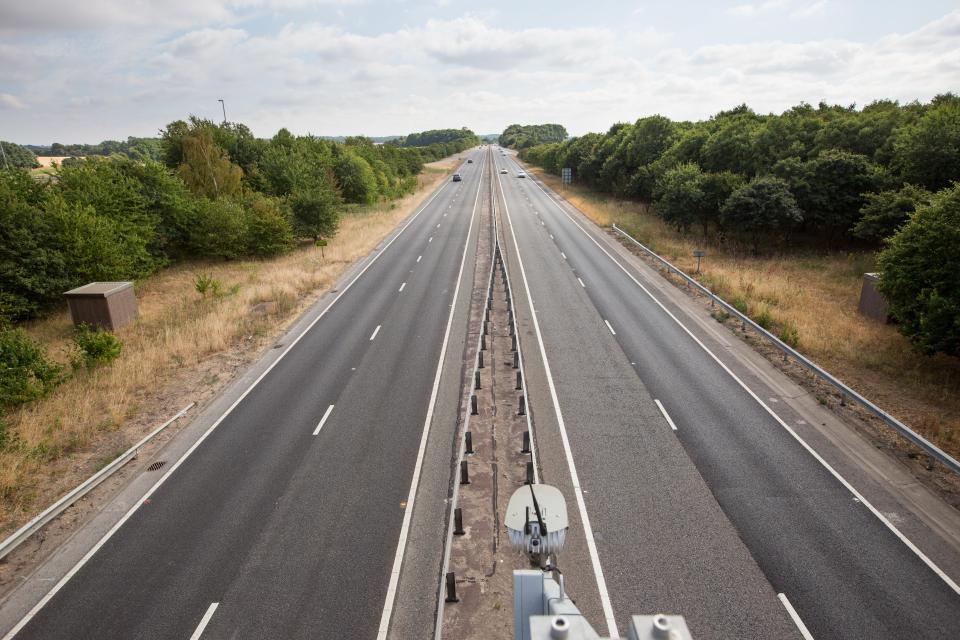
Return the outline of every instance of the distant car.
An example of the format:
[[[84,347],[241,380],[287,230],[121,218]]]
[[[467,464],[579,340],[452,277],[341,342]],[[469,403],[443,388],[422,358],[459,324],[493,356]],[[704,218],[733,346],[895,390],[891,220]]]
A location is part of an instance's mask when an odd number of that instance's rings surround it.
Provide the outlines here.
[[[462,181],[462,178],[460,174],[459,173],[454,173],[451,180],[455,182]]]
[[[473,163],[473,160],[472,159],[468,159],[467,162],[468,163]]]
[[[526,177],[525,173],[521,171],[517,173],[517,178],[524,178]]]
[[[509,171],[505,168],[502,168],[499,173],[502,174],[507,174],[508,172]]]

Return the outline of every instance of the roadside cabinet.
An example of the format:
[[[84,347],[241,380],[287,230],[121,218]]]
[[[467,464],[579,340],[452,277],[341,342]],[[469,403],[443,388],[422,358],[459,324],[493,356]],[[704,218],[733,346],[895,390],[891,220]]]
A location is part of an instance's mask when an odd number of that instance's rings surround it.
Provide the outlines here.
[[[877,289],[876,285],[879,280],[879,275],[875,273],[865,273],[864,275],[859,304],[859,312],[864,315],[879,322],[885,323],[889,323],[888,306],[887,302],[884,297]]]
[[[64,293],[75,325],[85,324],[113,331],[129,323],[137,317],[137,303],[132,282],[94,282]]]

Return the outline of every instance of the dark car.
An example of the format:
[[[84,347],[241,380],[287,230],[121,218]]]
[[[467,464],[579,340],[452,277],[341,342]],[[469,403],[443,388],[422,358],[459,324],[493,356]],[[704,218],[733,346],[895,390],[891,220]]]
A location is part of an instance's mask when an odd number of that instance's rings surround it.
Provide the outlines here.
[[[472,159],[468,159],[467,162],[469,163],[473,163],[473,160]]]
[[[457,182],[457,181],[461,181],[462,179],[461,175],[459,173],[455,173],[452,177],[452,181]]]

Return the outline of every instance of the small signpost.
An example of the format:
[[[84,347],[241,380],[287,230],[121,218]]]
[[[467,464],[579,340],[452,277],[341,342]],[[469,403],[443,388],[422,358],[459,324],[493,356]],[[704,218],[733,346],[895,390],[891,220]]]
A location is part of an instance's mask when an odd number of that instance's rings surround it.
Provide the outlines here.
[[[561,180],[562,184],[570,184],[572,181],[572,168],[561,168]]]
[[[697,264],[696,273],[700,273],[701,258],[706,255],[705,251],[700,249],[695,249],[692,255],[697,258]]]

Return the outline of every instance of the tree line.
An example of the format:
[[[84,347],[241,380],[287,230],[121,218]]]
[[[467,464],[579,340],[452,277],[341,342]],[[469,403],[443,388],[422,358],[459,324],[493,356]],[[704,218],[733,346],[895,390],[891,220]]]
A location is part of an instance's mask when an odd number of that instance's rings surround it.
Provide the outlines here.
[[[51,179],[36,179],[25,169],[13,168],[0,170],[0,318],[15,321],[35,317],[62,300],[62,292],[94,280],[140,280],[171,262],[185,258],[269,257],[291,250],[297,238],[320,239],[334,235],[343,209],[398,197],[415,189],[422,164],[472,146],[475,136],[467,130],[460,138],[422,148],[376,145],[367,138],[349,138],[343,144],[310,136],[295,136],[284,128],[270,139],[257,139],[243,123],[217,123],[193,117],[166,125],[158,140],[158,159],[129,157],[118,153],[105,157],[92,156],[58,168]]]
[[[574,180],[605,193],[651,203],[653,212],[679,230],[699,233],[706,241],[744,247],[755,253],[792,247],[884,246],[878,260],[883,275],[879,285],[902,332],[922,351],[960,355],[960,293],[955,274],[960,272],[960,146],[960,97],[947,93],[924,103],[875,102],[863,108],[801,104],[781,114],[759,115],[744,105],[699,122],[677,122],[659,115],[614,125],[605,133],[592,133],[561,142],[522,149],[520,157],[558,175],[565,166],[572,169]]]
[[[498,145],[518,149],[524,149],[543,144],[560,143],[568,139],[568,132],[561,124],[522,125],[513,124],[508,126],[500,136],[498,141]]]

